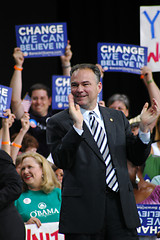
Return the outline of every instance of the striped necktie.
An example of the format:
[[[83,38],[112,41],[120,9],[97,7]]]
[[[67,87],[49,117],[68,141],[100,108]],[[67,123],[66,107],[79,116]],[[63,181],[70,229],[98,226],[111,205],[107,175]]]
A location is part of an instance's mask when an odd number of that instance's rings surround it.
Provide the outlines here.
[[[108,186],[108,187],[117,192],[119,190],[117,177],[116,174],[115,169],[113,166],[110,153],[109,154],[109,149],[107,141],[107,137],[105,132],[103,128],[101,127],[99,123],[96,119],[94,115],[94,111],[93,111],[89,113],[90,117],[89,123],[90,125],[92,134],[102,155],[106,165],[106,183]]]

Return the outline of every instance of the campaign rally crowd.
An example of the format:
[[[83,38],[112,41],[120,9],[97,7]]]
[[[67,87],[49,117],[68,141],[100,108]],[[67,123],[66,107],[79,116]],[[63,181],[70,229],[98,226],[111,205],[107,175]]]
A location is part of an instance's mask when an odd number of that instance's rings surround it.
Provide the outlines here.
[[[2,118],[0,133],[1,140],[0,161],[0,182],[1,186],[0,203],[1,216],[0,239],[15,239],[20,240],[25,239],[25,224],[35,224],[39,229],[42,223],[60,222],[60,231],[66,235],[66,239],[151,239],[143,237],[138,237],[134,229],[140,226],[136,215],[132,196],[126,194],[126,187],[129,194],[133,191],[136,204],[160,204],[160,91],[153,78],[152,72],[146,65],[141,69],[142,79],[150,98],[149,104],[144,100],[144,106],[142,112],[134,118],[129,119],[130,103],[127,95],[116,93],[109,98],[107,102],[101,101],[96,105],[96,98],[102,87],[99,82],[93,87],[91,79],[94,75],[103,78],[104,73],[102,67],[97,64],[82,64],[71,67],[72,52],[69,40],[64,55],[60,57],[63,75],[71,77],[71,93],[69,97],[69,110],[58,111],[52,109],[52,96],[51,89],[42,83],[36,83],[27,90],[31,99],[29,105],[23,104],[22,96],[23,82],[22,75],[24,60],[24,54],[19,47],[14,49],[13,56],[15,63],[10,84],[12,91],[11,108],[4,111],[6,118]],[[97,235],[102,227],[104,218],[108,218],[107,213],[103,214],[103,210],[104,200],[100,201],[103,190],[103,179],[101,179],[108,163],[111,169],[114,164],[112,181],[106,178],[107,185],[105,190],[111,198],[107,200],[110,207],[114,198],[122,200],[114,214],[114,209],[110,215],[118,215],[121,208],[120,220],[122,226],[116,225],[117,229],[123,229],[127,237],[115,238],[114,228],[106,226],[111,232],[108,238]],[[110,130],[107,130],[107,135],[109,150],[104,149],[101,140],[102,132],[107,120],[102,116],[106,114],[109,108],[109,118]],[[91,110],[95,109],[96,116],[100,115],[100,133],[96,133],[99,126],[93,127],[96,117],[92,117],[92,126],[89,127],[89,117],[85,119],[84,109]],[[91,139],[88,132],[87,127],[97,135],[100,152],[96,152],[95,145],[91,151]],[[104,158],[107,163],[103,164],[94,158],[101,158],[99,154],[106,155]],[[119,224],[119,220],[113,218],[109,216],[111,223]],[[87,96],[89,100],[86,105],[82,103]],[[111,124],[115,124],[116,133],[112,128]],[[94,206],[94,211],[98,211],[102,217],[92,210]],[[127,200],[123,200],[125,193]],[[121,175],[125,176],[123,182]],[[133,150],[129,145],[134,145]],[[112,140],[116,142],[114,147]],[[112,158],[117,160],[110,162]],[[156,239],[157,235],[151,238]],[[91,102],[95,104],[91,107]],[[90,221],[90,217],[94,222]]]

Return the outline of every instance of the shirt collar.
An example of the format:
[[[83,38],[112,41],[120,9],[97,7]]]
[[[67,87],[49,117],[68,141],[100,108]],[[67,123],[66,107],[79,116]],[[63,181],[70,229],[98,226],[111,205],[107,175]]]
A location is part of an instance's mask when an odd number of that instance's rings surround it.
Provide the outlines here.
[[[84,119],[88,118],[90,112],[94,111],[96,117],[100,118],[101,120],[101,114],[100,113],[98,103],[95,108],[91,111],[92,110],[87,110],[80,107],[80,110],[84,118]]]

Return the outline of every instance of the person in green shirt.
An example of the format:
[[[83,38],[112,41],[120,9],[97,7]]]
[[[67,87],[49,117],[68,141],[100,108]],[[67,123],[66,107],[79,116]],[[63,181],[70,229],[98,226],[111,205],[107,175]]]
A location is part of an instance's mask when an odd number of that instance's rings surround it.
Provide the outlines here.
[[[46,159],[41,155],[35,152],[28,152],[22,155],[21,164],[21,176],[24,183],[24,190],[20,197],[15,201],[15,205],[18,211],[26,224],[36,224],[39,228],[41,225],[41,223],[54,222],[58,222],[59,218],[61,203],[61,187],[51,167]]]

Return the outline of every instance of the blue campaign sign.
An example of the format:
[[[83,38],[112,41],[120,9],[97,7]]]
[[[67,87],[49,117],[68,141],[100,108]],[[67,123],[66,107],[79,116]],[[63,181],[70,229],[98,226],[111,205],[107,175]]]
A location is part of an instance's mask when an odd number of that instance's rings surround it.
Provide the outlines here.
[[[70,86],[70,77],[68,76],[63,76],[53,75],[52,78],[52,109],[64,109],[68,108],[68,95],[69,95],[71,91]]]
[[[22,52],[24,53],[26,58],[41,57],[59,56],[64,55],[66,46],[67,46],[67,25],[64,21],[63,23],[46,23],[42,24],[20,25],[15,25],[16,33],[17,47],[20,47]]]
[[[114,72],[125,72],[129,73],[140,74],[140,70],[143,66],[147,65],[147,49],[148,48],[135,45],[124,44],[112,43],[98,43],[97,48],[98,58],[98,62],[102,67],[105,71]]]
[[[140,220],[141,224],[141,227],[137,228],[138,235],[147,236],[155,236],[160,230],[160,203],[159,205],[153,204],[137,204],[137,207]]]
[[[5,112],[2,112],[6,109],[9,109],[10,108],[12,93],[12,88],[6,86],[0,85],[0,117],[7,118],[5,117],[4,117],[3,113]]]
[[[68,76],[53,75],[52,78],[52,109],[57,109],[61,110],[65,109],[69,107],[68,100],[68,95],[69,95],[71,91],[70,82],[70,77]],[[100,102],[98,101],[102,100],[102,90],[98,97],[97,101]],[[101,81],[102,83],[102,80]]]

